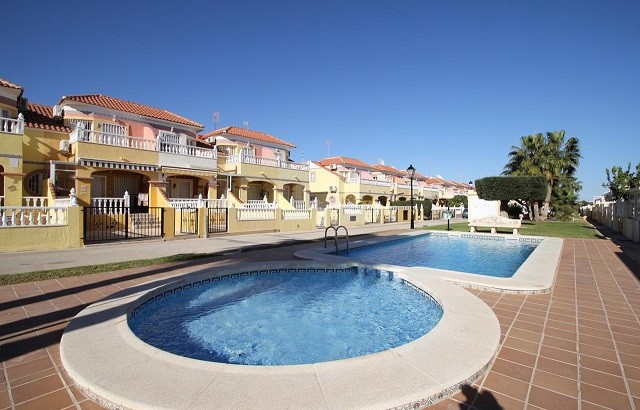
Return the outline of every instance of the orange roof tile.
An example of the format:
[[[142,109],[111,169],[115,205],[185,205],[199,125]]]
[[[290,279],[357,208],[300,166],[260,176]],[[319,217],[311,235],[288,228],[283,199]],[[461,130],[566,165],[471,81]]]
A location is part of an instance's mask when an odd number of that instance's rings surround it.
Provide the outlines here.
[[[372,167],[377,170],[384,173],[390,173],[394,175],[403,176],[407,175],[407,171],[405,170],[400,170],[393,167],[381,164],[376,164],[372,166]]]
[[[0,79],[0,86],[22,90],[24,89],[22,87],[18,85],[8,81],[1,78]]]
[[[72,130],[64,125],[61,121],[53,118],[53,111],[52,107],[44,105],[32,103],[29,103],[27,110],[21,110],[25,118],[25,127],[47,130],[66,133],[72,132]]]
[[[288,142],[266,133],[248,129],[235,126],[230,126],[215,130],[203,135],[202,138],[206,139],[210,137],[230,135],[233,135],[255,140],[287,146],[295,148],[296,146]]]
[[[135,114],[152,118],[168,121],[204,129],[203,125],[171,112],[162,109],[156,108],[141,104],[98,94],[87,95],[63,96],[60,101],[59,104],[66,100],[79,102],[92,105],[106,108]]]
[[[318,161],[321,165],[326,166],[335,164],[337,165],[352,166],[369,170],[374,168],[372,166],[364,162],[357,159],[341,156],[331,157],[325,158],[319,161]]]

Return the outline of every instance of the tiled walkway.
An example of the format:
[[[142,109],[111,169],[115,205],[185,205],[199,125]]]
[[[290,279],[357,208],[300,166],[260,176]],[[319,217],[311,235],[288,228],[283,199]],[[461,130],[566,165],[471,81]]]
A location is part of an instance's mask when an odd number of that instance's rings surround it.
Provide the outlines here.
[[[640,322],[638,316],[640,308],[640,266],[629,258],[610,240],[565,240],[561,262],[556,282],[550,294],[529,296],[474,291],[494,310],[501,324],[503,337],[501,349],[490,373],[462,393],[437,404],[434,408],[451,408],[504,409],[591,409],[604,408],[623,409],[640,407]],[[58,345],[62,333],[68,321],[85,306],[118,290],[153,279],[179,274],[189,269],[189,265],[207,263],[213,266],[238,261],[274,260],[291,257],[295,251],[309,244],[196,261],[186,264],[123,271],[0,287],[0,352],[2,363],[0,378],[0,408],[33,409],[77,408],[86,409],[101,407],[85,398],[70,382],[61,367]]]

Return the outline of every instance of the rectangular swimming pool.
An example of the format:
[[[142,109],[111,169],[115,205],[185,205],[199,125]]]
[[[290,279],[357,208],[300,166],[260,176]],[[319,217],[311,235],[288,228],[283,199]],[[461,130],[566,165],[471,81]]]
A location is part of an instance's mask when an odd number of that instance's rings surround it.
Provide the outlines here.
[[[540,241],[532,240],[515,240],[502,237],[483,237],[475,235],[441,235],[431,233],[422,235],[417,235],[351,249],[347,252],[342,250],[338,255],[349,257],[367,263],[380,263],[412,267],[418,266],[477,274],[495,277],[510,278],[534,250]]]

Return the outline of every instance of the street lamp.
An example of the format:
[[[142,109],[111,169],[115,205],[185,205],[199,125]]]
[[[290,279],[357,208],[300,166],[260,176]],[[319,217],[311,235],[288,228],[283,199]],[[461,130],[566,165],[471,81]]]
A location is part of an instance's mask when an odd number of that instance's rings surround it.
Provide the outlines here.
[[[407,169],[410,179],[410,198],[411,212],[410,229],[414,229],[414,208],[413,187],[413,178],[415,173],[415,169],[411,164]]]

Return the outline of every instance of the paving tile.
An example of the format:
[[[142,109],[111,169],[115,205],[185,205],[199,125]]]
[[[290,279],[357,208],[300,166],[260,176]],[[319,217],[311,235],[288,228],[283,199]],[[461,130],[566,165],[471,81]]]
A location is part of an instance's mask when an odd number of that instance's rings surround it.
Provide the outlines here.
[[[629,387],[630,394],[634,397],[636,398],[640,398],[640,381],[633,380],[627,378],[626,381]]]
[[[531,378],[533,372],[533,368],[527,366],[521,365],[504,360],[498,357],[495,361],[491,369],[492,373],[494,371],[504,375],[515,378],[522,381],[529,382]]]
[[[606,360],[613,361],[618,361],[618,357],[615,350],[606,349],[604,348],[581,343],[579,346],[580,351],[580,355],[585,355],[595,357]]]
[[[516,328],[510,328],[509,335],[514,337],[534,343],[538,343],[542,337],[542,334],[538,332],[533,332]]]
[[[0,390],[0,409],[4,409],[12,407],[11,406],[11,401],[8,390]]]
[[[576,344],[575,342],[550,336],[545,336],[542,342],[542,346],[548,346],[569,351],[576,351]]]
[[[559,349],[550,346],[542,345],[540,352],[540,356],[568,363],[573,365],[577,365],[577,353],[574,351],[570,351]]]
[[[54,374],[29,383],[24,384],[12,388],[12,394],[14,402],[17,404],[27,401],[63,388],[64,386],[58,374]]]
[[[594,370],[613,375],[622,376],[620,365],[617,361],[610,361],[589,356],[581,355],[579,359],[580,363],[582,367]]]
[[[568,396],[536,386],[532,386],[531,389],[528,403],[541,408],[550,410],[554,409],[563,410],[578,409],[578,402],[577,398]]]
[[[486,388],[493,392],[498,392],[521,401],[525,401],[529,387],[529,382],[526,382],[506,376],[500,374],[496,372],[490,372],[482,383],[483,388]]]
[[[640,381],[640,368],[633,366],[625,365],[623,366],[625,374],[627,378],[635,380]]]
[[[580,373],[580,382],[589,384],[620,393],[627,394],[626,386],[623,378],[615,375],[604,373],[582,367]]]
[[[580,334],[580,344],[587,344],[598,347],[607,349],[611,349],[611,350],[615,348],[614,343],[611,338],[601,338],[593,336],[586,335]]]
[[[507,337],[503,344],[507,347],[517,350],[523,351],[527,353],[534,354],[538,354],[539,347],[539,343],[535,343],[524,340],[515,337]]]
[[[536,370],[540,370],[576,380],[577,380],[577,366],[570,365],[570,364],[547,358],[543,357],[539,357]]]
[[[35,409],[33,410],[47,409],[49,410],[66,408],[74,405],[66,390],[67,389],[61,389],[19,404],[16,404],[15,409],[20,410]]]
[[[53,367],[53,363],[48,355],[43,357],[42,357],[12,366],[6,368],[7,375],[9,380],[10,381],[27,376],[40,371],[48,369]]]
[[[504,346],[503,346],[498,355],[500,358],[516,363],[524,365],[529,367],[533,367],[535,363],[536,359],[536,355],[531,354]]]
[[[628,395],[605,389],[604,388],[585,383],[581,383],[581,394],[582,400],[619,410],[627,409],[631,409],[632,407],[630,399]]]
[[[577,397],[578,391],[578,382],[574,379],[564,377],[538,369],[535,370],[532,384],[536,386],[572,397]]]

